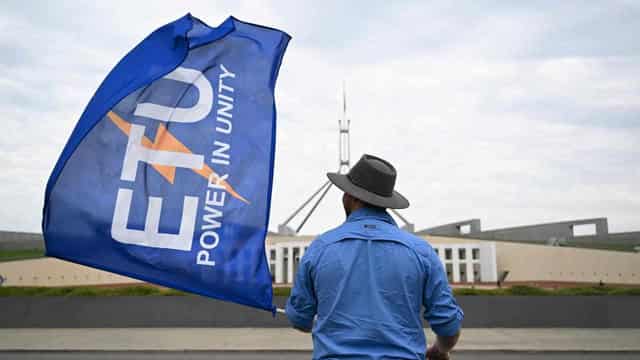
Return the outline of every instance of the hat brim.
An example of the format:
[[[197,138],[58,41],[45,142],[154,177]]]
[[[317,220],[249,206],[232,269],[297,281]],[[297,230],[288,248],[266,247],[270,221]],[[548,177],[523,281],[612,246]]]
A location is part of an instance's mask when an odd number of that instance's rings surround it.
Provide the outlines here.
[[[332,183],[343,191],[361,200],[373,205],[385,208],[396,209],[403,209],[409,207],[409,201],[402,195],[398,192],[394,190],[392,196],[387,197],[376,194],[358,186],[352,183],[346,175],[337,173],[327,173],[327,176]]]

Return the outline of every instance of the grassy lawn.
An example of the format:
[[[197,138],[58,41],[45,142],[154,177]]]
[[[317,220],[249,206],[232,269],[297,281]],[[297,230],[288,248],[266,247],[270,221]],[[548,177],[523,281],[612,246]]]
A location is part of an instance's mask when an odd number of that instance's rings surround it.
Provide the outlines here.
[[[148,296],[152,295],[159,296],[182,296],[187,294],[177,290],[161,288],[148,285],[116,287],[111,288],[83,286],[73,287],[0,287],[0,296],[4,297],[9,296]],[[627,296],[640,296],[640,288],[608,287],[604,286],[565,288],[552,290],[519,285],[508,288],[494,289],[480,289],[464,288],[454,289],[454,295],[459,296],[476,296],[480,295],[493,296],[583,296],[604,295]],[[291,288],[274,288],[274,296],[289,296]]]
[[[30,259],[44,257],[44,249],[28,249],[26,250],[0,250],[0,262],[18,260]]]
[[[137,286],[128,286],[107,288],[103,287],[80,286],[70,287],[0,287],[0,296],[4,297],[9,296],[86,296],[90,297],[101,296],[147,296],[151,295],[170,296],[178,296],[185,295],[185,293],[177,290],[161,288],[147,285],[141,285]]]
[[[547,289],[523,285],[515,285],[515,286],[496,289],[484,289],[460,288],[452,290],[456,296],[475,296],[479,295],[496,296],[584,296],[607,295],[640,295],[640,288],[612,287],[602,286],[580,287],[575,287],[552,289]]]

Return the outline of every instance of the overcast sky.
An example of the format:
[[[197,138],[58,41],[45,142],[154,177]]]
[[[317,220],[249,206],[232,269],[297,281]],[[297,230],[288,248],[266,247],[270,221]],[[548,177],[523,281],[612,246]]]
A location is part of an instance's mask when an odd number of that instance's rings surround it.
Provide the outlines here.
[[[242,20],[279,28],[293,36],[282,66],[276,92],[278,115],[276,169],[270,229],[274,229],[310,194],[325,181],[325,172],[338,169],[337,130],[343,79],[347,85],[353,163],[365,152],[389,159],[400,172],[396,188],[411,200],[411,207],[402,213],[420,228],[476,217],[485,229],[589,217],[608,217],[611,231],[640,230],[640,40],[640,1],[493,2],[489,1],[443,2],[309,1],[204,1],[136,2],[3,1],[0,5],[0,113],[4,129],[0,133],[0,229],[39,231],[44,186],[58,156],[86,104],[108,72],[124,54],[156,28],[189,12],[215,27],[231,14]],[[302,232],[316,234],[343,221],[340,194],[335,187]]]

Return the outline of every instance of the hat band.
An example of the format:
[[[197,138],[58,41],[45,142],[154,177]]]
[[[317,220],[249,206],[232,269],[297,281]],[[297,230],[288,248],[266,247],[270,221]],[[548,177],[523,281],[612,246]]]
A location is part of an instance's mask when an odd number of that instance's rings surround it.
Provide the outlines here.
[[[379,196],[386,197],[390,197],[393,193],[392,191],[391,194],[385,194],[368,188],[357,181],[355,181],[353,177],[348,173],[347,172],[346,176],[353,184],[365,190],[373,193]]]

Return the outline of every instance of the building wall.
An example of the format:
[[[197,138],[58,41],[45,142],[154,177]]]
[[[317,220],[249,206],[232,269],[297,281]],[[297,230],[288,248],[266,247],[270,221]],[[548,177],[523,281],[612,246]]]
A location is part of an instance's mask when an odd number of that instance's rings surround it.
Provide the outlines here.
[[[594,237],[601,241],[605,241],[608,237],[608,224],[606,218],[595,218],[593,219],[585,219],[552,223],[531,225],[485,231],[473,235],[473,237],[490,240],[513,241],[519,241],[543,243],[551,243],[553,242],[566,243],[574,237],[574,226],[595,224],[595,232]]]
[[[640,251],[640,231],[620,233],[609,233],[607,218],[592,218],[521,226],[482,231],[479,219],[474,219],[442,225],[422,230],[415,234],[422,236],[427,235],[458,237],[467,237],[484,240],[518,242],[580,247],[585,248],[630,251]],[[592,234],[587,234],[577,228],[584,225],[591,225]],[[460,230],[465,226],[468,226],[469,233],[464,233]]]
[[[537,282],[598,283],[640,285],[640,253],[579,248],[520,243],[505,241],[491,241],[496,246],[497,273],[499,278],[505,271],[510,271],[505,282]],[[438,244],[477,243],[478,239],[435,236],[426,236],[427,241],[434,246]]]
[[[495,244],[491,242],[482,243],[432,244],[433,248],[438,254],[447,274],[449,282],[454,283],[466,284],[494,282],[497,281],[497,268]]]
[[[559,247],[505,242],[495,242],[498,273],[509,271],[506,282],[533,281],[568,282],[598,283],[601,281],[606,284],[640,284],[640,254],[636,253],[563,247]]]
[[[640,232],[636,231],[636,232],[609,233],[604,241],[600,236],[589,235],[583,236],[577,236],[568,241],[568,245],[576,245],[595,248],[600,247],[613,246],[631,251],[636,250],[636,247],[640,248]]]
[[[497,268],[495,245],[491,242],[479,242],[464,241],[459,243],[445,242],[432,244],[446,270],[450,282],[468,284],[484,282],[495,282],[497,278]],[[312,241],[311,237],[304,238],[280,236],[278,237],[269,237],[266,246],[266,254],[274,283],[279,284],[292,284],[301,258]]]
[[[462,221],[438,226],[422,230],[417,233],[417,235],[442,235],[457,236],[465,234],[462,230],[465,226],[468,226],[468,234],[472,235],[481,232],[481,223],[480,219],[472,219],[470,220]]]
[[[0,262],[0,275],[4,280],[3,286],[43,286],[47,287],[66,286],[89,285],[128,284],[133,284],[142,283],[141,281],[80,265],[52,258],[37,259],[5,262]]]
[[[471,271],[477,263],[473,258],[473,248],[480,250],[480,282],[495,282],[505,271],[509,272],[505,282],[547,282],[594,283],[640,285],[640,253],[622,252],[494,241],[484,241],[468,238],[433,236],[427,236],[426,239],[438,252],[445,266],[450,265],[452,282],[465,282],[461,273],[461,264],[467,264],[466,283],[476,280]],[[51,286],[96,285],[136,283],[141,281],[51,258],[5,262],[0,262],[0,275],[5,279],[3,286]],[[275,283],[289,283],[296,271],[299,260],[314,237],[276,237],[267,238],[267,255]],[[460,259],[459,249],[465,248],[466,259]],[[446,249],[451,249],[451,259],[446,259]],[[277,271],[275,265],[278,261],[283,264]],[[298,247],[295,251],[288,251],[292,247]],[[271,250],[275,251],[271,260]],[[283,262],[286,254],[287,262]],[[293,260],[288,262],[290,255]]]

